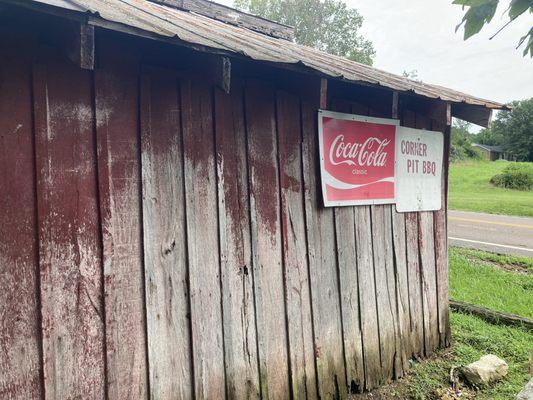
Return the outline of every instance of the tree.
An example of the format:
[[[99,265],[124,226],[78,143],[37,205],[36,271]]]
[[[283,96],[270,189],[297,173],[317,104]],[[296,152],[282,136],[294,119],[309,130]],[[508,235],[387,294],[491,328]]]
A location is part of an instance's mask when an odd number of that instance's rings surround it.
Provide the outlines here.
[[[472,125],[468,122],[454,118],[451,133],[451,157],[453,161],[459,161],[468,158],[479,158],[479,154],[472,146],[472,139],[474,135],[470,131]]]
[[[414,69],[409,71],[405,70],[403,71],[402,76],[409,79],[419,82],[423,82],[418,78],[418,70]]]
[[[461,5],[468,8],[460,24],[456,28],[456,32],[464,23],[464,41],[472,36],[480,32],[484,25],[490,23],[497,9],[500,0],[454,0],[453,4]],[[493,38],[514,20],[527,12],[533,13],[533,0],[510,0],[509,7],[507,8],[509,21],[490,38]],[[523,54],[525,56],[529,53],[533,58],[533,27],[519,40],[517,49],[525,43]]]
[[[300,44],[314,47],[320,50],[366,64],[371,65],[375,54],[372,43],[364,38],[358,33],[363,23],[363,18],[356,9],[349,8],[342,0],[234,0],[234,7],[268,19],[295,27],[295,41]]]
[[[488,145],[493,146],[503,146],[504,136],[499,132],[497,132],[489,128],[481,130],[476,136],[475,139],[476,143]]]
[[[490,129],[492,135],[502,138],[502,146],[504,151],[509,153],[515,157],[517,161],[533,161],[533,98],[530,99],[511,103],[512,111],[500,111],[497,116]]]

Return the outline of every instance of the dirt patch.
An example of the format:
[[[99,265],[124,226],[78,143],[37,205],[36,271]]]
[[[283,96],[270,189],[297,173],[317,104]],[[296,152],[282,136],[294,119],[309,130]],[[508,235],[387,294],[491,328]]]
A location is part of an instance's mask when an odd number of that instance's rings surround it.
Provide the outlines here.
[[[487,259],[472,256],[468,255],[464,255],[468,260],[474,263],[480,264],[484,264],[511,272],[528,275],[533,274],[533,270],[524,265],[518,264],[505,263],[501,263]]]
[[[452,373],[454,383],[452,383],[449,366],[454,358],[453,348],[441,350],[441,351],[431,358],[417,362],[409,374],[400,379],[382,387],[367,393],[359,394],[348,396],[348,400],[406,400],[410,399],[415,400],[423,398],[425,400],[468,400],[476,398],[476,392],[468,387],[457,377],[457,373]],[[425,392],[422,384],[415,379],[417,372],[429,364],[435,364],[440,371],[439,377],[441,382],[440,386],[430,392]],[[420,396],[423,391],[423,397]]]

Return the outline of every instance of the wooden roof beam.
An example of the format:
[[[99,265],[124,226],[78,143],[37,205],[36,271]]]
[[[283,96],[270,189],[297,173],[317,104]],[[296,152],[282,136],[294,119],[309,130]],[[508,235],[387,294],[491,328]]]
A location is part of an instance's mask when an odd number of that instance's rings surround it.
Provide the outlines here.
[[[492,110],[484,107],[480,106],[471,105],[463,103],[452,103],[452,116],[457,118],[463,120],[470,122],[483,127],[489,127],[491,123],[492,119]]]
[[[207,0],[148,0],[150,1],[170,7],[192,12],[233,25],[251,30],[274,37],[292,41],[294,37],[294,28],[289,26],[272,21],[250,14]]]

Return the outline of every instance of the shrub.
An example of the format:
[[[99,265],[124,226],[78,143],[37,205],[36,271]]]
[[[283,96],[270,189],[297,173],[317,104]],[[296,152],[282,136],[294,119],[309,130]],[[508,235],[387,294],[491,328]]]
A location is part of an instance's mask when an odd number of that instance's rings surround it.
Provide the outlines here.
[[[533,190],[533,163],[510,163],[501,173],[492,177],[490,181],[493,185],[500,187],[511,189],[527,191]]]
[[[464,161],[469,159],[476,160],[481,160],[482,158],[481,154],[476,148],[472,147],[470,143],[462,144],[453,144],[452,142],[451,149],[451,158],[452,162],[457,162]]]

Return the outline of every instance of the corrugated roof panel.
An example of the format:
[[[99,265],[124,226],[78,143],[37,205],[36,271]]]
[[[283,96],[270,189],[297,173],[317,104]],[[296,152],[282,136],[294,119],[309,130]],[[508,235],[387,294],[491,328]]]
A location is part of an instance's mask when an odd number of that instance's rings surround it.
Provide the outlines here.
[[[182,41],[216,50],[243,55],[255,60],[287,64],[302,64],[325,75],[350,81],[379,85],[396,91],[411,91],[421,96],[440,99],[447,101],[481,106],[491,109],[501,109],[506,107],[499,103],[482,99],[436,85],[432,85],[412,80],[337,56],[281,39],[275,38],[187,11],[180,10],[143,0],[33,0],[33,1],[76,10],[82,9],[102,19],[138,29],[164,37],[177,37]]]

